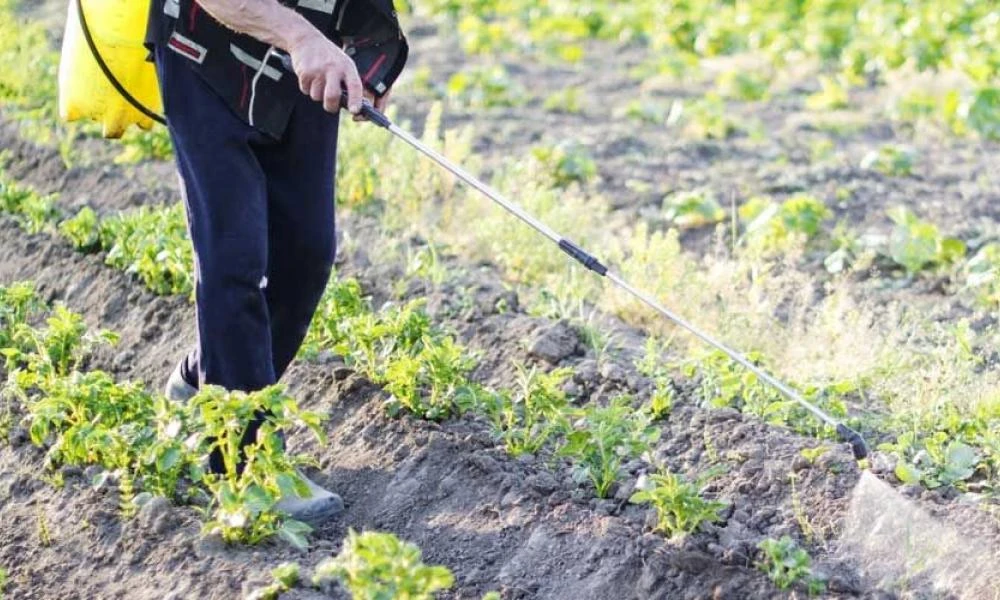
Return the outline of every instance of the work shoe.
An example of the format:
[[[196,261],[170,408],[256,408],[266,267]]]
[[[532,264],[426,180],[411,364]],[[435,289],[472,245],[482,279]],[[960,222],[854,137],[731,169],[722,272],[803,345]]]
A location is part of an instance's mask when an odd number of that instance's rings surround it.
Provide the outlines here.
[[[198,393],[198,389],[187,382],[183,376],[181,370],[181,364],[179,363],[170,376],[165,387],[164,394],[168,400],[184,403],[188,401]]]
[[[289,515],[292,519],[314,524],[336,517],[344,511],[344,502],[340,496],[323,488],[302,474],[297,474],[306,484],[312,494],[308,497],[293,496],[282,498],[276,503],[274,508]]]

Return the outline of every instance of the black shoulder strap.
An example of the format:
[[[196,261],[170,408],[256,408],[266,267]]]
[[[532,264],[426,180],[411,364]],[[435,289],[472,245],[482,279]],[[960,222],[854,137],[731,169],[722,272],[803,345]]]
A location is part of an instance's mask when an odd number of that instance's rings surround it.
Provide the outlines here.
[[[114,88],[128,103],[145,116],[160,124],[166,124],[164,117],[154,112],[143,104],[128,91],[111,71],[101,55],[97,47],[87,23],[82,4],[82,0],[74,0],[77,7],[78,17],[83,35],[92,54],[99,67],[109,82]]]

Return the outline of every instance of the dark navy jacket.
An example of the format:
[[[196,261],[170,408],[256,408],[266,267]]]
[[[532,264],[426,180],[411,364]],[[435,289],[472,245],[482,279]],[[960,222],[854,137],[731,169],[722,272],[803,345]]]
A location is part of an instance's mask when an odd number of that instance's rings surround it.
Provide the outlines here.
[[[196,0],[153,0],[146,39],[147,46],[162,45],[187,59],[189,63],[244,121],[279,139],[285,130],[297,94],[301,94],[295,75],[284,68],[278,58],[273,55],[263,62],[268,50],[268,45],[247,35],[237,33],[225,27],[204,11]],[[322,32],[339,45],[354,59],[365,86],[378,97],[387,92],[402,70],[407,59],[408,47],[391,0],[277,0],[301,14]]]

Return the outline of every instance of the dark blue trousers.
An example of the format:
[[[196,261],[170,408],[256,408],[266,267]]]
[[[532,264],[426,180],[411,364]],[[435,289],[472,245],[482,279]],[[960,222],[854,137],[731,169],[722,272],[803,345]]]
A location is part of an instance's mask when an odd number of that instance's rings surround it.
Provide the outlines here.
[[[180,173],[195,256],[198,345],[184,360],[184,374],[192,385],[213,384],[232,390],[253,391],[277,382],[298,351],[329,278],[335,253],[334,180],[339,116],[326,113],[319,104],[302,95],[283,137],[278,140],[259,132],[240,120],[211,88],[173,52],[160,46],[155,53],[164,107]]]

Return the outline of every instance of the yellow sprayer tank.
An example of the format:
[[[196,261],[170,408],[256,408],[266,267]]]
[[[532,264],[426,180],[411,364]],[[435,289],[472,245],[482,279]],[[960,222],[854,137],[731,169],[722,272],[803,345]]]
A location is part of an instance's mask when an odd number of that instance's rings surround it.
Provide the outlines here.
[[[148,130],[154,122],[133,107],[111,84],[98,65],[84,36],[77,10],[82,7],[88,28],[102,58],[122,86],[144,106],[158,114],[163,112],[154,66],[145,60],[147,53],[143,45],[149,8],[149,0],[70,0],[59,71],[59,105],[61,118],[68,121],[87,119],[102,123],[104,137],[119,138],[131,123]]]

